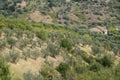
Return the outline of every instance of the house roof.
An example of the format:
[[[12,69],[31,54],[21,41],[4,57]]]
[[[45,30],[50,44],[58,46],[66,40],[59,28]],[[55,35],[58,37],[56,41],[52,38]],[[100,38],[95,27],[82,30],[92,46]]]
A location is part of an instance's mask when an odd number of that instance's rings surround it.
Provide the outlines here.
[[[107,30],[105,27],[97,26],[92,28],[91,27],[90,31],[101,32],[106,32]]]

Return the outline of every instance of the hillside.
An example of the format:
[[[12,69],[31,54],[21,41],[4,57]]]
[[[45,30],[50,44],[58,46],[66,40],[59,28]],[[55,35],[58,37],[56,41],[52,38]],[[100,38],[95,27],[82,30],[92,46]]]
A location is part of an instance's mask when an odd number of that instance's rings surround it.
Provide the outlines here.
[[[110,28],[107,26],[118,27],[120,28],[118,25],[120,24],[120,4],[119,0],[1,0],[0,5],[0,13],[1,13],[6,16],[17,17],[21,17],[27,19],[31,21],[40,22],[52,23],[65,25],[77,27],[87,27],[87,28],[91,27],[95,27],[96,25],[105,26],[108,28]]]
[[[3,80],[19,80],[17,79],[24,80],[47,80],[45,79],[52,80],[50,79],[55,80],[62,80],[60,79],[66,80],[70,78],[72,78],[70,80],[88,79],[89,80],[98,79],[102,80],[100,79],[115,80],[113,79],[119,80],[119,72],[115,73],[111,72],[114,71],[120,68],[119,65],[120,58],[119,56],[120,52],[119,47],[120,49],[120,31],[115,30],[110,32],[106,35],[102,33],[94,32],[92,32],[87,29],[79,29],[74,27],[70,27],[58,25],[50,24],[43,23],[29,22],[20,18],[16,19],[7,18],[1,15],[0,20],[1,23],[0,26],[1,27],[0,32],[1,36],[0,37],[0,44],[1,58],[5,60],[5,64],[6,63],[11,67],[9,67],[11,78],[10,77],[3,77],[1,74],[0,77]],[[3,73],[4,76],[10,75],[8,74],[10,73],[5,74]],[[109,77],[110,74],[115,74],[111,76],[113,77]],[[62,72],[61,70],[65,70],[65,73],[64,71]],[[88,77],[84,76],[88,74]],[[100,77],[104,75],[106,77]],[[108,72],[110,73],[108,76]]]
[[[120,0],[105,0],[107,1],[101,0],[1,0],[0,3],[0,61],[0,80],[120,80],[120,10]]]

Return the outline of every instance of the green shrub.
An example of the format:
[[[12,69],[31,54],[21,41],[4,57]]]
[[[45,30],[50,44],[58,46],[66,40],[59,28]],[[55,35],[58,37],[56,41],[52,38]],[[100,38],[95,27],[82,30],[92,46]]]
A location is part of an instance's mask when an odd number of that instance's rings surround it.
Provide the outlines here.
[[[11,80],[11,75],[10,74],[9,67],[1,57],[0,60],[0,80]]]
[[[6,41],[2,39],[0,39],[0,50],[4,49],[6,46]]]
[[[22,49],[27,46],[27,44],[31,41],[28,39],[20,39],[19,42],[19,48]]]
[[[50,52],[48,50],[44,49],[42,49],[42,53],[44,53],[43,56],[45,58],[50,55]]]
[[[75,72],[79,74],[81,74],[87,71],[87,67],[82,65],[79,65],[75,66]]]
[[[29,71],[23,74],[23,76],[24,80],[45,80],[43,76],[39,73],[40,74],[33,73]]]
[[[16,43],[16,40],[12,38],[8,37],[7,40],[7,41],[10,46],[11,49]]]
[[[47,32],[45,31],[38,31],[40,32],[36,32],[37,37],[43,40],[46,40],[48,36]]]
[[[92,71],[97,72],[101,69],[102,66],[98,63],[96,62],[92,64],[91,64],[89,69]]]
[[[115,77],[118,79],[116,80],[120,80],[120,62],[115,68]]]
[[[97,55],[98,53],[98,55],[104,53],[104,48],[100,46],[94,45],[92,47],[92,51],[93,55]]]
[[[70,50],[72,47],[72,41],[69,39],[65,39],[67,38],[63,39],[62,39],[60,44],[61,46],[62,47],[68,49],[66,50]]]
[[[114,46],[112,50],[116,55],[120,55],[120,51],[119,48]]]
[[[112,57],[108,55],[103,56],[102,58],[98,59],[98,62],[104,66],[105,67],[111,67],[113,63],[114,62]]]
[[[76,56],[84,54],[85,52],[79,48],[74,48],[76,49],[72,52],[74,52]]]
[[[58,73],[57,72],[54,68],[48,66],[44,66],[41,70],[40,73],[43,75],[44,79],[45,80],[53,80],[58,77],[59,77]]]
[[[7,60],[9,62],[15,63],[19,60],[20,56],[20,53],[19,52],[14,50],[10,50],[8,54],[6,55],[5,56],[5,60]]]
[[[92,47],[92,51],[94,55],[99,53],[99,47],[94,45]]]
[[[37,50],[33,50],[35,51],[31,51],[31,58],[35,59],[35,60],[40,56],[40,52]]]
[[[34,48],[37,44],[37,42],[32,40],[31,41],[31,48]],[[38,42],[38,44],[39,44],[39,43]]]
[[[92,41],[92,37],[88,34],[84,34],[83,36],[83,40],[88,44],[90,44]]]
[[[47,47],[47,49],[50,53],[51,56],[54,57],[59,54],[60,50],[59,47],[52,44],[49,44]]]
[[[30,31],[26,30],[28,31],[23,32],[27,35],[27,38],[33,38],[34,36],[34,34]]]
[[[29,72],[24,73],[23,78],[24,76],[24,80],[35,80],[35,76],[32,72],[28,71]]]
[[[29,50],[31,49],[25,49],[27,48],[24,49],[22,54],[25,60],[28,60],[26,59],[30,58],[31,51]]]
[[[8,29],[3,29],[3,30],[5,33],[7,37],[9,37],[13,35],[13,34],[12,30]]]
[[[20,39],[21,38],[23,37],[23,31],[20,29],[14,29],[14,31],[15,31],[17,36],[16,37]]]
[[[66,79],[66,74],[67,72],[70,68],[68,64],[64,63],[60,63],[58,67],[55,69],[59,72],[61,72],[59,73],[63,76],[62,77]]]

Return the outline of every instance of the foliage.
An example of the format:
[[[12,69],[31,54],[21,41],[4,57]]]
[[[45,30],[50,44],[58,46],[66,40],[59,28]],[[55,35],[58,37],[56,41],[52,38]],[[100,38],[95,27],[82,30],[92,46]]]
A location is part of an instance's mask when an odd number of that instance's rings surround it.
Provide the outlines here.
[[[62,39],[60,44],[61,46],[62,47],[68,49],[66,50],[70,50],[72,47],[72,41],[71,40],[66,38],[67,39]]]
[[[90,35],[88,34],[84,34],[83,36],[83,40],[88,44],[92,42],[92,39]]]
[[[99,54],[97,55],[104,53],[104,51],[103,47],[95,45],[92,46],[92,51],[94,55],[96,55]]]
[[[81,74],[87,71],[87,67],[83,65],[79,65],[75,66],[75,72],[79,74]]]
[[[113,63],[113,58],[111,56],[107,55],[104,56],[100,59],[97,61],[105,67],[111,67]]]
[[[16,63],[18,62],[16,61],[18,61],[20,57],[20,54],[17,50],[16,52],[13,48],[13,50],[10,50],[8,54],[5,55],[5,60],[9,62]]]
[[[66,80],[66,76],[67,72],[70,68],[68,64],[64,63],[60,63],[58,67],[57,66],[56,70],[61,73],[62,77],[64,77]]]
[[[19,48],[21,49],[27,46],[28,41],[26,40],[28,39],[20,39],[19,42]]]
[[[0,58],[0,80],[11,80],[11,75],[9,70],[9,66],[7,65],[3,59],[4,58]]]
[[[24,73],[23,77],[24,75],[24,80],[44,80],[44,77],[40,74],[33,74],[33,73],[29,71],[25,73]]]
[[[42,69],[40,72],[44,77],[45,80],[51,80],[58,79],[59,80],[59,76],[57,72],[54,68],[47,66],[46,66],[43,68]]]
[[[33,0],[26,0],[28,5],[24,8],[18,9],[16,5],[22,1],[20,0],[1,0],[0,3],[0,13],[4,14],[5,16],[0,15],[0,29],[1,27],[0,34],[1,34],[0,45],[1,51],[6,51],[6,49],[14,48],[13,47],[14,45],[17,49],[21,50],[22,57],[26,60],[29,58],[36,59],[41,56],[40,55],[40,51],[36,50],[36,48],[43,49],[46,51],[42,54],[46,56],[49,55],[51,56],[56,60],[58,59],[54,57],[60,53],[61,56],[64,57],[64,61],[55,69],[54,67],[46,66],[48,67],[44,66],[41,70],[40,73],[35,74],[37,73],[28,72],[24,74],[24,79],[27,80],[50,80],[52,77],[52,80],[60,80],[64,78],[63,80],[113,80],[119,80],[119,68],[120,66],[116,64],[114,66],[113,63],[114,62],[116,63],[117,59],[113,59],[113,58],[106,55],[104,56],[105,53],[108,54],[108,52],[114,56],[115,56],[119,57],[120,49],[119,51],[120,45],[120,31],[116,29],[117,25],[119,29],[119,4],[119,0],[114,0],[112,4],[112,1],[108,3],[107,3],[102,0],[91,0],[71,0],[71,2],[67,2],[64,0],[34,0],[34,3],[32,2]],[[24,19],[18,18],[16,17],[25,15],[30,11],[35,11],[31,9],[36,7],[36,10],[40,10],[41,15],[50,15],[55,20],[52,20],[58,22],[59,20],[60,24],[65,24],[70,26],[59,25],[57,24],[42,23],[42,22],[39,23],[30,21],[30,22]],[[19,53],[17,50],[15,51],[10,50],[10,51],[7,56],[5,52],[6,59],[8,62],[17,63],[20,57],[21,58]],[[106,35],[94,32],[90,32],[88,28],[89,27],[93,27],[95,26],[106,26],[108,30],[108,34]],[[92,50],[90,51],[85,51],[84,48],[85,48],[84,44],[89,45]],[[11,46],[10,48],[6,47],[6,42]],[[10,80],[5,77],[4,78],[6,79],[0,79],[3,80]],[[105,17],[105,12],[107,12],[107,18]],[[85,24],[86,28],[82,29],[81,29]],[[57,75],[59,71],[60,75],[61,73],[61,76]],[[89,14],[93,14],[93,17],[89,15]],[[1,56],[5,54],[1,52]],[[63,48],[67,49],[68,51],[64,50]],[[4,34],[5,32],[5,36],[1,36]],[[2,68],[0,72],[2,72],[3,69]],[[24,10],[26,10],[25,13],[24,15]],[[70,53],[66,55],[65,53]],[[104,9],[107,7],[107,10]],[[102,18],[104,17],[104,21]],[[7,16],[10,15],[10,17]],[[15,17],[17,18],[12,18]],[[96,18],[98,19],[93,19]]]
[[[51,56],[54,57],[59,54],[60,50],[58,46],[52,44],[48,44],[47,49],[50,53]]]
[[[43,40],[46,40],[48,36],[47,32],[43,31],[40,31],[36,33],[37,37]]]
[[[103,67],[98,63],[96,62],[90,65],[90,70],[96,72],[101,71],[99,70]]]
[[[6,41],[2,39],[0,41],[0,50],[3,50],[6,46]]]
[[[31,49],[25,49],[27,48],[24,49],[22,54],[25,60],[28,60],[26,59],[30,58],[31,51],[29,50]]]
[[[118,80],[120,79],[119,75],[120,77],[120,62],[115,68],[115,75],[117,79]]]
[[[10,46],[11,49],[16,43],[16,40],[12,38],[7,38],[7,41]]]
[[[35,51],[31,51],[31,58],[35,59],[35,60],[40,56],[40,52],[37,50],[33,50]]]

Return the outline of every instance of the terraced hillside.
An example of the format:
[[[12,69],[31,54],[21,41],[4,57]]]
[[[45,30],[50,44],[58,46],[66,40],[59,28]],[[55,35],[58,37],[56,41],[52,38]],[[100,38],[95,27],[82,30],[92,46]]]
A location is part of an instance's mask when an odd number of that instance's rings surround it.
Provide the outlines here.
[[[29,20],[32,21],[38,22],[53,23],[65,25],[77,27],[95,27],[96,25],[105,26],[108,28],[109,28],[109,26],[115,27],[119,27],[120,28],[118,25],[120,24],[120,16],[119,14],[120,10],[119,6],[120,4],[119,0],[67,0],[69,1],[65,0],[1,0],[0,5],[0,13],[1,13],[6,16],[17,17],[21,17]]]
[[[57,80],[79,80],[84,79],[91,80],[95,79],[99,80],[103,79],[111,80],[115,80],[113,79],[119,80],[119,71],[120,52],[119,47],[120,49],[120,31],[117,30],[111,31],[106,35],[101,33],[96,32],[92,32],[87,29],[81,29],[74,27],[70,27],[59,25],[50,24],[42,23],[31,22],[21,19],[20,18],[16,19],[7,18],[1,15],[0,20],[1,23],[0,26],[1,27],[0,32],[1,36],[0,37],[0,52],[1,60],[5,60],[0,64],[0,66],[7,65],[9,65],[9,67],[5,67],[5,69],[8,68],[6,74],[5,71],[1,71],[0,79],[5,80]],[[1,66],[0,69],[4,70]],[[112,74],[111,78],[109,76]],[[87,77],[85,76],[88,75]]]
[[[120,80],[120,0],[0,0],[0,80]]]

